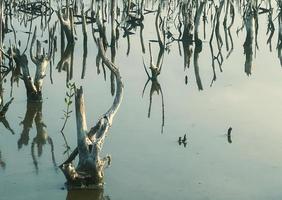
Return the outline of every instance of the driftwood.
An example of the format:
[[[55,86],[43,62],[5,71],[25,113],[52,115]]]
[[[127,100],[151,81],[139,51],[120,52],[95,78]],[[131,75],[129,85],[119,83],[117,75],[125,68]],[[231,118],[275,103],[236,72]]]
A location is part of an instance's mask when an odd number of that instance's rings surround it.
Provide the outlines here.
[[[11,54],[15,62],[17,67],[21,69],[22,73],[21,78],[24,82],[26,90],[27,98],[28,101],[42,101],[42,94],[43,80],[46,75],[46,70],[51,58],[52,50],[52,44],[54,36],[55,30],[56,25],[50,30],[49,35],[49,46],[48,53],[45,53],[45,52],[44,48],[42,53],[41,41],[36,40],[36,32],[37,28],[35,27],[30,49],[30,56],[32,61],[36,66],[35,78],[31,77],[29,70],[27,57],[25,53],[21,54],[19,50],[19,49],[14,48],[10,48]],[[36,53],[34,56],[33,49],[33,48],[35,44],[36,41]]]
[[[108,156],[100,159],[100,152],[103,146],[105,138],[109,129],[112,125],[113,119],[121,103],[123,95],[123,85],[119,70],[105,55],[104,48],[101,38],[98,42],[99,51],[103,62],[111,71],[115,75],[116,83],[117,88],[113,104],[109,109],[99,120],[96,125],[91,128],[89,132],[87,130],[85,108],[83,93],[82,87],[76,89],[75,98],[76,115],[77,129],[77,147],[72,153],[66,161],[60,166],[67,180],[67,186],[70,188],[95,187],[93,188],[102,187],[103,183],[104,171],[105,166],[110,163],[112,157]],[[78,154],[79,160],[77,167],[76,167],[71,163]]]

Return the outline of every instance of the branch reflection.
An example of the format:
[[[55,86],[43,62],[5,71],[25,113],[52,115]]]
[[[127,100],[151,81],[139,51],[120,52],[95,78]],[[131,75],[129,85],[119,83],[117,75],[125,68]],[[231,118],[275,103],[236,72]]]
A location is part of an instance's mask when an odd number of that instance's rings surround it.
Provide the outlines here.
[[[254,29],[254,13],[251,3],[249,3],[246,11],[244,20],[246,31],[246,37],[243,47],[244,45],[245,61],[245,72],[247,75],[251,75],[252,71],[253,59],[253,53]]]
[[[6,168],[6,164],[2,157],[2,153],[0,149],[0,167],[4,170]]]
[[[69,82],[73,77],[73,64],[74,46],[75,46],[74,43],[68,43],[67,47],[62,52],[61,58],[57,65],[58,72],[65,71],[66,73],[66,82]]]
[[[90,190],[69,190],[67,194],[66,200],[110,200],[110,197],[108,196],[104,196],[104,190],[102,189],[94,189]]]
[[[162,116],[161,133],[163,133],[164,123],[165,116],[164,115],[164,98],[160,83],[158,81],[158,79],[157,79],[161,72],[162,67],[162,63],[164,52],[165,51],[161,48],[160,47],[157,63],[156,67],[155,64],[154,66],[151,48],[151,43],[149,43],[150,61],[150,65],[149,69],[151,70],[151,75],[149,75],[149,73],[145,64],[143,60],[143,62],[144,68],[148,78],[144,86],[142,93],[142,97],[143,97],[147,86],[150,81],[151,83],[151,87],[149,95],[149,99],[148,118],[150,118],[151,114],[151,110],[153,94],[156,92],[158,95],[161,94],[162,104]]]
[[[21,134],[20,138],[18,141],[18,149],[21,149],[23,145],[27,146],[29,142],[29,134],[33,124],[35,122],[36,131],[36,135],[33,139],[31,145],[31,154],[36,172],[37,174],[39,170],[38,161],[38,157],[42,156],[43,151],[43,147],[47,142],[50,146],[50,150],[51,154],[52,162],[56,170],[57,167],[55,159],[54,149],[54,145],[51,137],[49,135],[48,137],[47,127],[44,123],[43,119],[42,110],[42,102],[28,102],[25,117],[23,121],[21,123],[23,126],[23,130]],[[36,148],[37,146],[37,153],[35,152]]]

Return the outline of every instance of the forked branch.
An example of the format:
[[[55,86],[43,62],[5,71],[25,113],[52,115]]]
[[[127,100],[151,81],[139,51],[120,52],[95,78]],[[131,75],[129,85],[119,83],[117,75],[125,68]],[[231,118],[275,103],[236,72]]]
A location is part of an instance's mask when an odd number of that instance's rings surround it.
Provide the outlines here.
[[[103,146],[105,138],[111,125],[112,125],[113,119],[121,103],[123,95],[123,85],[119,70],[110,60],[106,57],[102,40],[98,38],[98,46],[100,55],[103,62],[111,71],[115,76],[116,83],[117,87],[115,98],[113,103],[106,113],[99,119],[96,125],[92,127],[88,133],[87,132],[86,118],[83,91],[82,87],[76,90],[75,99],[76,110],[77,132],[77,147],[70,156],[61,166],[61,168],[64,173],[70,187],[72,187],[75,182],[76,187],[81,187],[87,185],[87,186],[91,185],[100,186],[103,184],[104,170],[105,166],[110,163],[110,156],[106,156],[105,158],[100,158],[100,152]],[[79,162],[76,168],[71,163],[75,158],[79,154]]]

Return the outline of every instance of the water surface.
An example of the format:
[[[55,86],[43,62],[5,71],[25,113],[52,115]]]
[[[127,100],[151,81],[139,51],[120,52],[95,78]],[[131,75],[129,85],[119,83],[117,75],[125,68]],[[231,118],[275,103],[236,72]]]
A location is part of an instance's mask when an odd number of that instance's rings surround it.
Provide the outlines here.
[[[215,66],[216,78],[211,87],[213,76],[212,60],[209,43],[212,22],[207,23],[207,36],[204,40],[201,22],[199,36],[203,42],[198,60],[202,91],[196,81],[193,55],[189,68],[184,69],[183,49],[181,45],[182,56],[179,55],[179,45],[174,41],[164,53],[163,64],[158,80],[163,96],[153,92],[150,118],[148,118],[151,84],[150,80],[142,97],[142,92],[147,79],[143,66],[143,60],[149,64],[149,41],[157,39],[154,23],[156,13],[145,14],[143,35],[146,53],[142,53],[138,29],[130,38],[131,49],[127,56],[127,39],[122,37],[122,28],[115,63],[119,67],[124,83],[124,98],[105,143],[103,153],[112,155],[112,165],[105,170],[105,190],[99,194],[92,191],[68,192],[64,187],[65,178],[57,166],[62,163],[67,156],[64,140],[60,132],[63,124],[63,111],[66,107],[64,100],[66,89],[66,72],[57,72],[56,67],[60,57],[59,46],[52,67],[53,85],[49,79],[50,67],[48,67],[48,76],[44,79],[43,100],[42,105],[27,105],[24,85],[21,79],[18,86],[14,85],[12,95],[15,99],[8,112],[6,118],[15,134],[6,129],[2,123],[0,127],[0,144],[1,158],[6,164],[0,171],[0,199],[99,199],[103,197],[113,199],[256,199],[280,199],[282,195],[281,188],[282,161],[280,157],[282,150],[281,120],[282,108],[282,95],[279,91],[282,86],[282,73],[276,47],[278,32],[274,33],[271,52],[267,43],[267,14],[259,15],[258,50],[254,48],[253,63],[250,75],[245,72],[245,57],[243,45],[246,37],[246,32],[244,28],[236,34],[236,30],[241,26],[243,19],[236,6],[236,15],[234,24],[231,29],[234,46],[234,50],[227,59],[226,43],[222,48],[223,60],[221,72],[217,62]],[[74,49],[73,82],[84,87],[88,128],[90,128],[109,107],[113,99],[110,88],[110,74],[107,69],[107,79],[104,81],[103,72],[98,75],[95,60],[98,50],[91,34],[91,25],[88,24],[88,49],[85,78],[81,79],[83,56],[83,44],[81,26],[76,26],[78,38]],[[73,113],[66,126],[64,133],[72,150],[76,145],[76,125]],[[29,35],[20,31],[30,29],[18,23],[16,18],[14,24],[17,34],[17,39],[24,43]],[[35,112],[41,113],[44,133],[37,128],[35,120],[29,118],[25,124],[25,117],[31,116]],[[11,87],[9,77],[4,84],[4,100],[8,101]],[[48,141],[41,142],[35,139],[46,133],[52,139],[54,152],[52,157],[52,148]],[[157,58],[159,47],[158,43],[151,41],[154,63]],[[187,134],[187,146],[179,145],[177,139]],[[232,144],[228,139],[226,134],[228,127],[232,127]],[[14,37],[9,33],[4,40],[5,45]],[[147,2],[147,9],[152,8],[152,2]],[[47,38],[46,33],[42,32],[42,41]],[[36,19],[33,23],[39,26],[40,20]],[[278,27],[278,18],[274,22],[277,31]],[[224,39],[224,32],[221,24],[221,34]],[[55,13],[51,21],[57,20]],[[31,70],[34,65],[29,61]],[[58,37],[60,33],[58,25],[57,31]],[[187,75],[187,84],[184,83]],[[157,4],[152,9],[157,9]]]

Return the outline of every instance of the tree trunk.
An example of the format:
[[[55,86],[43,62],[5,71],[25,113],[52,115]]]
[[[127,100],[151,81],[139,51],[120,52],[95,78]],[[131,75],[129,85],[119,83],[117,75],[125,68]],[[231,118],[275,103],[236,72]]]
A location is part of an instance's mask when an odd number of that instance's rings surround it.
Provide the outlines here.
[[[110,155],[100,159],[100,152],[103,146],[105,138],[110,127],[111,127],[113,119],[121,103],[123,95],[123,85],[119,70],[105,55],[104,48],[101,38],[98,41],[99,52],[103,62],[111,71],[115,76],[116,83],[117,87],[116,93],[114,101],[112,105],[109,109],[100,119],[95,126],[92,127],[89,132],[87,132],[86,117],[85,110],[85,106],[82,87],[76,90],[75,95],[76,118],[77,126],[77,147],[67,160],[60,166],[67,180],[67,184],[68,188],[80,188],[84,187],[91,188],[103,187],[104,170],[105,166],[110,163]],[[75,158],[79,154],[79,160],[77,168],[71,163]]]

